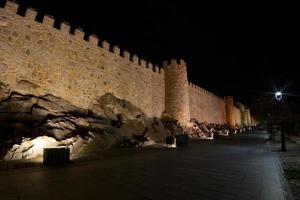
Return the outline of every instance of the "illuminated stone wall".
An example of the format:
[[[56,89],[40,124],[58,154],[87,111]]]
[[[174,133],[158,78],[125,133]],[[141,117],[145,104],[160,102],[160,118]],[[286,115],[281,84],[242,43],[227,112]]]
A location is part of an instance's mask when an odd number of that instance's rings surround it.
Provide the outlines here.
[[[89,36],[89,41],[83,40],[84,34],[80,29],[75,30],[75,35],[70,34],[70,26],[65,23],[61,24],[61,31],[53,27],[54,20],[50,17],[45,16],[42,23],[35,21],[36,13],[33,9],[27,9],[25,17],[16,14],[18,5],[8,1],[4,9],[0,7],[0,80],[5,83],[9,84],[12,89],[24,93],[33,93],[39,95],[50,93],[54,95],[70,101],[74,104],[87,109],[94,102],[96,98],[106,93],[113,93],[116,97],[128,100],[142,109],[150,116],[160,116],[164,109],[164,72],[157,67],[127,52],[123,52],[121,57],[119,47],[110,47],[109,43],[103,42],[102,47],[98,46],[98,40],[96,36]]]
[[[236,107],[234,107],[235,116],[236,120],[236,126],[240,127],[241,125],[242,127],[242,113],[240,109]]]
[[[178,120],[178,121],[183,123],[189,121],[190,119],[188,85],[187,75],[186,64],[183,60],[178,60],[173,59],[169,62],[165,61],[163,65],[165,73],[165,112],[173,118]]]
[[[241,121],[241,125],[243,126],[247,126],[247,122],[246,115],[245,107],[242,103],[238,102],[234,103],[236,104],[236,106],[240,111],[241,117],[240,115],[241,119],[240,119]]]
[[[250,109],[245,109],[245,113],[246,121],[245,119],[246,123],[246,126],[251,126],[251,118]]]
[[[230,127],[235,127],[236,125],[236,115],[235,110],[234,101],[232,96],[227,96],[229,97],[225,97],[226,112],[226,116],[228,125],[232,126]]]
[[[191,118],[194,118],[201,122],[203,122],[223,124],[227,122],[226,120],[225,101],[221,98],[205,90],[198,86],[191,83],[189,85],[189,98],[190,112]]]
[[[18,4],[8,1],[4,8],[0,8],[0,81],[9,84],[10,89],[26,94],[33,94],[38,95],[51,94],[69,101],[74,105],[84,108],[88,108],[95,103],[97,98],[107,93],[111,93],[117,97],[129,101],[140,108],[149,116],[161,117],[163,111],[173,116],[180,121],[184,121],[194,118],[201,122],[205,121],[209,123],[234,123],[226,118],[225,100],[193,84],[188,82],[185,61],[172,60],[164,64],[163,69],[125,51],[121,51],[117,46],[112,46],[106,41],[100,42],[95,35],[86,35],[81,29],[75,29],[74,34],[70,34],[70,26],[66,23],[61,23],[59,28],[54,28],[54,19],[49,16],[44,16],[42,22],[36,21],[37,12],[32,9],[27,9],[24,17],[17,14]]]

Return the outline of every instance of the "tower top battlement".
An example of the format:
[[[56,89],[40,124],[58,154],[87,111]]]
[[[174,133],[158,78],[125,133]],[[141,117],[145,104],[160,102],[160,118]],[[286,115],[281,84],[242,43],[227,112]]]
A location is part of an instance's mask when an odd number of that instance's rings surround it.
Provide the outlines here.
[[[179,65],[185,67],[186,67],[186,62],[182,59],[172,59],[164,61],[162,66],[165,68],[165,67],[170,66]]]

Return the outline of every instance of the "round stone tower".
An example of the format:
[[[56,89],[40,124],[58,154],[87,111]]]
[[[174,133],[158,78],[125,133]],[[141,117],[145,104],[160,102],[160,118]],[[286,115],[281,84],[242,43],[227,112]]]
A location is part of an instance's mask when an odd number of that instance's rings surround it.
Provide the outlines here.
[[[251,118],[250,109],[248,108],[249,109],[245,109],[246,117],[246,126],[251,126]]]
[[[184,60],[180,59],[180,60],[172,59],[169,61],[164,61],[163,66],[165,73],[165,114],[179,121],[179,123],[184,124],[190,121],[189,101],[188,90],[188,84],[186,64]]]
[[[242,103],[238,102],[236,104],[239,109],[240,109],[241,113],[241,122],[242,126],[247,126],[247,120],[246,113],[245,109],[246,109],[244,105]]]
[[[234,101],[232,96],[229,96],[225,97],[226,113],[227,120],[227,124],[231,127],[235,127],[236,125],[236,120],[234,106]]]

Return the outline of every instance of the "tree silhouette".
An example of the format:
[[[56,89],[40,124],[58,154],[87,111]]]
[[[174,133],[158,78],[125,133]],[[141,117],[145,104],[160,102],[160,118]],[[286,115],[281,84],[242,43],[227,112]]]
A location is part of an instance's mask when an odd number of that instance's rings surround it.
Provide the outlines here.
[[[286,96],[283,96],[282,102],[278,102],[274,97],[273,95],[264,95],[257,97],[253,102],[251,108],[252,115],[257,119],[260,123],[265,124],[270,121],[275,124],[279,124],[280,122],[280,117],[283,119],[290,129],[294,128],[298,123],[299,125],[299,118],[300,108],[299,104],[295,102],[296,101]]]

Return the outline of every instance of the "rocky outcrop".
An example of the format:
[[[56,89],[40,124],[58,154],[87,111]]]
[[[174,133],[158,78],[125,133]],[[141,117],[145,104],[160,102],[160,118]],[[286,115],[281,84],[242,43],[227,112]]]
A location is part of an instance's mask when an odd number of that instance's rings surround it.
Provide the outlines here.
[[[188,127],[186,128],[191,138],[211,139],[213,139],[214,135],[214,132],[210,129],[208,124],[204,123],[201,123],[196,120],[197,119],[192,119]]]
[[[148,117],[142,110],[131,103],[125,100],[120,99],[109,93],[102,96],[97,99],[86,109],[80,108],[61,98],[49,94],[41,96],[27,93],[23,94],[10,90],[9,86],[0,82],[0,157],[7,160],[16,159],[31,159],[42,155],[42,151],[44,147],[55,146],[69,146],[72,156],[94,154],[117,145],[125,147],[130,146],[152,145],[156,142],[165,142],[166,136],[186,134],[191,138],[212,139],[219,135],[227,135],[236,133],[238,130],[232,129],[224,125],[217,125],[201,123],[194,119],[184,125],[164,114],[161,119]],[[39,87],[23,81],[19,83],[32,88]]]
[[[205,122],[200,122],[195,119],[191,119],[191,121],[185,126],[179,126],[182,131],[178,131],[183,133],[188,134],[190,138],[201,139],[215,139],[219,137],[220,136],[227,136],[235,134],[244,132],[246,130],[242,128],[233,128],[229,126],[226,124],[209,124]],[[177,131],[178,129],[178,124],[177,126]]]
[[[92,154],[93,155],[97,154],[101,150],[108,148],[107,146],[111,147],[111,143],[107,142],[107,140],[103,140],[103,137],[94,135],[90,133],[89,137],[81,137],[80,135],[59,141],[52,137],[44,136],[39,136],[35,138],[23,138],[20,144],[15,144],[9,149],[4,157],[4,160],[32,159],[34,159],[42,157],[44,148],[52,147],[67,146],[70,150],[71,155],[71,159],[83,157],[82,155]],[[102,144],[101,140],[106,141],[106,147]]]
[[[88,151],[90,145],[90,151],[95,151],[110,148],[115,145],[121,140],[143,134],[149,139],[148,143],[160,141],[163,141],[168,133],[160,119],[147,117],[142,110],[125,100],[119,99],[109,93],[100,97],[91,105],[89,109],[83,109],[75,106],[65,100],[50,94],[42,96],[38,96],[31,94],[23,94],[8,90],[8,86],[0,82],[0,142],[2,144],[2,154],[6,154],[5,159],[12,159],[31,158],[39,155],[40,149],[35,147],[36,141],[46,140],[47,145],[50,140],[51,144],[72,146],[72,153],[78,153]],[[78,147],[73,148],[74,145]]]
[[[10,160],[25,159],[23,158],[29,159],[38,157],[43,155],[43,150],[44,146],[49,146],[49,147],[58,145],[58,142],[53,138],[45,136],[41,136],[34,139],[26,138],[23,139],[20,145],[16,144],[14,144],[12,148],[8,151],[4,158],[4,160]]]

